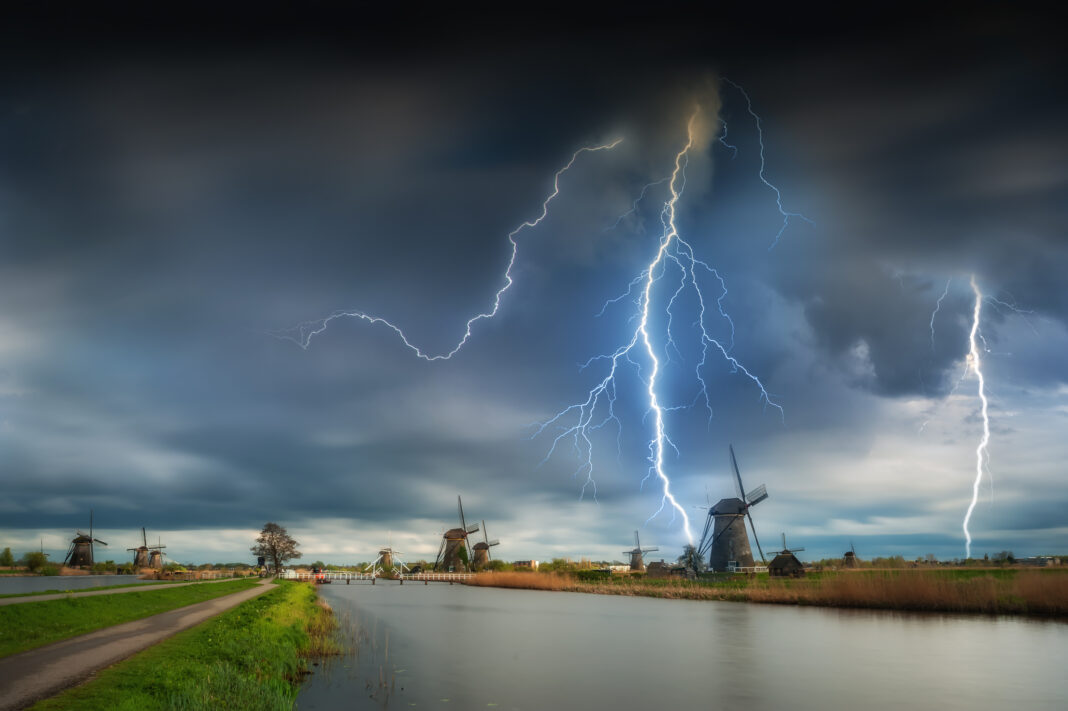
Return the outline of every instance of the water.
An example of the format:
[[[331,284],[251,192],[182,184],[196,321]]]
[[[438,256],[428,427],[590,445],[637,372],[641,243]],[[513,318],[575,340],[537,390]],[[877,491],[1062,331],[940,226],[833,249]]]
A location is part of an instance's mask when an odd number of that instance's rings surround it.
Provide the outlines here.
[[[140,580],[134,575],[85,575],[83,576],[0,576],[0,595],[31,593],[49,590],[76,590],[85,588],[157,582],[149,580]]]
[[[298,698],[298,709],[374,708],[629,710],[723,708],[754,710],[854,708],[877,709],[1068,709],[1068,684],[1064,672],[1068,624],[1024,619],[907,614],[700,601],[685,601],[442,585],[382,583],[322,586],[322,594],[358,639],[357,654],[327,664],[305,682]]]

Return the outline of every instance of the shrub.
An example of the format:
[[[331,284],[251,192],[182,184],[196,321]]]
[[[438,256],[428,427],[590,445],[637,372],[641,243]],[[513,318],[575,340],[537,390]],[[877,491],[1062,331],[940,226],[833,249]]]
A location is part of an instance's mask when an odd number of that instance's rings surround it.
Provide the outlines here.
[[[1,553],[0,551],[0,566],[9,567],[14,567],[15,561],[12,553],[10,547],[5,547]]]
[[[25,554],[23,561],[27,569],[31,572],[37,572],[44,568],[47,562],[47,556],[42,552],[36,551]]]

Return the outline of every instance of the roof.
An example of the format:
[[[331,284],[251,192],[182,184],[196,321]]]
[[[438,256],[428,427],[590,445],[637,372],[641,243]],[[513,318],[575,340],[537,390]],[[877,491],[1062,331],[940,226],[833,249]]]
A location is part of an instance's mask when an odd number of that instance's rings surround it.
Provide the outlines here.
[[[716,515],[744,514],[746,510],[746,504],[740,499],[735,497],[722,499],[712,508],[712,513]]]

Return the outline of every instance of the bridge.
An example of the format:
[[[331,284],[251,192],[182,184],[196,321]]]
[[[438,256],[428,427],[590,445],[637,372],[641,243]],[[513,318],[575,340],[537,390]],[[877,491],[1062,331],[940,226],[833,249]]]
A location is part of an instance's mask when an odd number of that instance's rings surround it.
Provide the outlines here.
[[[344,581],[347,585],[354,581],[370,581],[373,585],[378,578],[387,581],[395,580],[400,584],[406,582],[462,582],[474,578],[476,574],[470,573],[440,572],[408,573],[392,577],[383,576],[370,572],[326,571],[320,573],[302,572],[288,570],[281,576],[285,579],[313,582],[317,580],[322,581]]]

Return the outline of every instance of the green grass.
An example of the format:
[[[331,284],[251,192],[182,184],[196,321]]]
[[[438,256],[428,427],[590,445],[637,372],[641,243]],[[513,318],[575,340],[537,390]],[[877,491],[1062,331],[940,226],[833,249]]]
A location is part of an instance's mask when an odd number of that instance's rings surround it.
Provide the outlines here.
[[[100,672],[94,680],[31,707],[36,711],[80,710],[139,711],[159,709],[190,711],[201,710],[292,709],[305,665],[305,657],[316,647],[315,630],[330,630],[323,618],[333,620],[330,612],[317,604],[317,593],[312,585],[281,580],[277,588]]]
[[[250,588],[256,585],[254,581],[240,580],[226,583],[193,585],[184,587],[148,590],[118,595],[108,595],[22,603],[0,607],[0,657],[13,654],[110,626],[138,619]]]
[[[153,581],[146,583],[127,583],[115,585],[72,589],[58,589],[20,593],[0,594],[0,598],[26,597],[55,594],[91,592],[93,591],[108,590],[120,588],[141,587],[148,589],[156,585],[168,585],[187,581]]]

